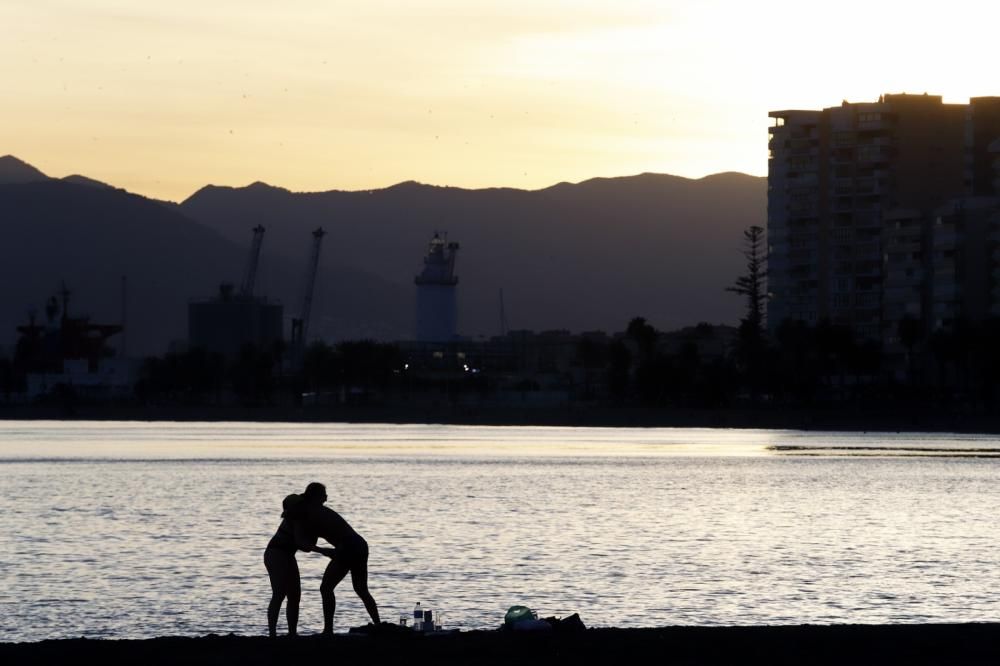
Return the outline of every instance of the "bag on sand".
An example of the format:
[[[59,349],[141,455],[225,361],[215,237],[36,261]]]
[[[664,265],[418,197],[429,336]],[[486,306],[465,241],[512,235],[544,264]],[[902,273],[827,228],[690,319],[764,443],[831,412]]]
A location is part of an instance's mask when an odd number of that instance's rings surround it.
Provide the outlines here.
[[[516,624],[537,619],[537,614],[526,606],[516,605],[509,608],[506,613],[504,619],[504,627],[507,629],[513,629]]]
[[[538,620],[537,613],[524,606],[512,606],[505,615],[503,629],[521,632],[542,632],[553,631],[559,633],[575,633],[584,631],[586,627],[576,612],[566,618],[549,617]]]

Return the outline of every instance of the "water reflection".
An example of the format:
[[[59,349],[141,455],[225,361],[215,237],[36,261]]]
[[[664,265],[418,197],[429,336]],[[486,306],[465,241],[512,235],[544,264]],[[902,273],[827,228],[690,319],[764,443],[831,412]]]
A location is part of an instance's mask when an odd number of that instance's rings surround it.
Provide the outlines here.
[[[1000,448],[988,437],[668,429],[474,428],[429,426],[6,423],[0,440],[0,505],[6,528],[0,535],[0,633],[9,641],[83,635],[125,637],[214,633],[263,634],[269,588],[260,557],[284,496],[313,480],[327,480],[331,503],[372,543],[371,588],[388,618],[412,609],[416,601],[445,613],[450,623],[467,628],[497,626],[508,606],[522,602],[549,616],[579,612],[587,624],[627,626],[843,622],[952,622],[996,620],[996,546],[1000,538],[993,512],[1000,503],[1000,462],[992,458],[918,457],[923,454]],[[307,634],[323,626],[316,591],[326,558],[301,555],[304,598],[300,630]],[[336,624],[340,629],[366,621],[363,606],[346,594]],[[881,452],[856,458],[846,446]]]

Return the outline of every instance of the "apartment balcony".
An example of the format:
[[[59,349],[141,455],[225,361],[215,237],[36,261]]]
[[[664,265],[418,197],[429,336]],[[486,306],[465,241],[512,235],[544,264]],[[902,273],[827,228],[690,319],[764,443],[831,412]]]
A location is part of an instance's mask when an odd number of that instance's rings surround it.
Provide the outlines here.
[[[954,229],[935,229],[933,236],[933,245],[936,250],[940,248],[952,248],[956,246],[959,236]]]
[[[787,181],[787,188],[790,193],[796,190],[800,192],[807,192],[812,198],[818,198],[819,194],[817,167],[802,161],[801,166],[795,167],[790,167],[789,174]]]
[[[890,272],[885,275],[886,288],[914,289],[919,287],[923,281],[922,277],[918,275],[912,275],[908,276],[904,274]]]
[[[856,198],[855,203],[855,209],[860,213],[871,213],[874,217],[879,226],[881,226],[880,216],[882,211],[881,200],[880,198],[873,196],[862,198]]]
[[[920,262],[913,257],[920,256],[909,252],[895,252],[890,249],[885,252],[883,259],[883,263],[888,271],[890,269],[897,271],[918,271],[921,266]]]
[[[788,187],[808,187],[815,189],[818,179],[818,164],[813,160],[801,157],[797,157],[788,161],[787,165]]]
[[[950,302],[955,301],[959,298],[960,291],[959,287],[953,283],[948,283],[944,284],[936,283],[932,289],[932,299],[936,302]]]
[[[956,272],[956,267],[954,261],[948,260],[941,260],[933,263],[932,268],[935,281],[943,279],[954,279]]]
[[[793,265],[800,265],[803,263],[814,264],[817,259],[817,252],[810,250],[797,250],[789,253],[788,258]]]
[[[855,153],[853,149],[835,149],[832,153],[830,159],[831,163],[836,166],[853,165],[855,161]]]
[[[922,249],[922,244],[919,240],[903,239],[894,239],[890,238],[886,243],[886,250],[891,253],[908,254],[920,253]]]
[[[866,307],[860,308],[856,307],[853,311],[853,318],[855,323],[864,324],[870,324],[879,322],[881,319],[881,307],[880,304],[872,307]]]
[[[818,214],[818,206],[815,204],[788,204],[786,208],[786,213],[788,217],[801,218],[815,218]]]
[[[857,162],[864,164],[883,164],[889,162],[893,156],[893,149],[888,146],[867,146],[858,148],[857,155]]]
[[[854,225],[856,229],[866,228],[864,229],[875,228],[881,230],[882,226],[881,213],[880,209],[875,210],[867,210],[855,212],[854,217]]]
[[[934,319],[952,319],[958,314],[958,304],[951,302],[934,302],[931,309]]]
[[[881,245],[878,241],[866,241],[862,242],[855,242],[853,247],[855,259],[866,260],[878,260],[882,258]]]
[[[915,314],[914,310],[919,312],[921,305],[921,295],[919,290],[887,290],[883,297],[882,303],[883,311],[887,312]]]
[[[819,198],[819,194],[816,185],[816,179],[815,175],[810,174],[789,178],[786,182],[786,193],[792,203],[815,203]]]
[[[865,120],[859,120],[857,124],[857,130],[860,132],[877,132],[891,130],[894,124],[884,118],[879,119]]]
[[[876,293],[862,293],[854,296],[854,304],[856,308],[881,308],[881,301],[880,294]]]
[[[857,183],[855,191],[858,196],[883,196],[889,194],[890,189],[885,182],[872,179],[867,179]]]
[[[859,261],[855,263],[854,270],[854,275],[857,277],[880,277],[882,274],[880,261],[870,261]]]
[[[815,279],[818,274],[815,260],[801,260],[796,261],[790,261],[789,275],[796,279],[802,280],[805,279]]]
[[[807,251],[816,252],[819,248],[819,244],[815,238],[811,238],[806,240],[793,240],[786,248],[786,253],[790,256],[798,251]]]
[[[923,233],[919,226],[912,224],[900,224],[900,226],[888,226],[886,235],[889,240],[907,243],[914,242],[918,243],[923,241]]]
[[[857,141],[857,136],[853,130],[835,130],[832,134],[832,143],[834,147],[839,148],[851,147],[855,145]]]
[[[877,250],[871,251],[867,251],[861,252],[855,249],[853,259],[860,262],[872,262],[880,264],[883,263],[883,254]]]

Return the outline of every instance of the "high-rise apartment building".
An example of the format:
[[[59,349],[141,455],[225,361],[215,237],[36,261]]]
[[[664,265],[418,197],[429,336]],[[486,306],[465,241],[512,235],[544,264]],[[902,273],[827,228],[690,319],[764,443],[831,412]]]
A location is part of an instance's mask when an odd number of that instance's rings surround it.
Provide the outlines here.
[[[814,323],[822,318],[852,328],[858,338],[894,344],[899,320],[908,315],[932,325],[935,294],[935,269],[942,280],[948,262],[943,259],[945,224],[938,224],[939,240],[934,240],[935,224],[944,211],[962,209],[954,200],[978,194],[976,220],[982,218],[991,204],[983,198],[997,195],[995,164],[998,155],[989,149],[1000,136],[1000,97],[974,98],[967,104],[944,104],[940,96],[889,94],[872,103],[848,103],[821,110],[771,111],[768,212],[769,284],[768,324],[773,330],[786,318]],[[990,236],[979,222],[972,226],[962,225],[962,238],[990,243]],[[988,292],[990,268],[973,270],[965,287],[975,283]],[[966,298],[964,302],[980,303],[979,296]]]

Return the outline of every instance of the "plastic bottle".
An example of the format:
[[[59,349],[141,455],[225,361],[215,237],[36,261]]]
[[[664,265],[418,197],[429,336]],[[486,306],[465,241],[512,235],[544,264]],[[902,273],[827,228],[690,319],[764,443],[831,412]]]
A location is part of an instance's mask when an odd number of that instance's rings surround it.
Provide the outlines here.
[[[420,602],[417,602],[414,608],[413,613],[413,631],[422,631],[423,627],[423,612],[421,607]]]

